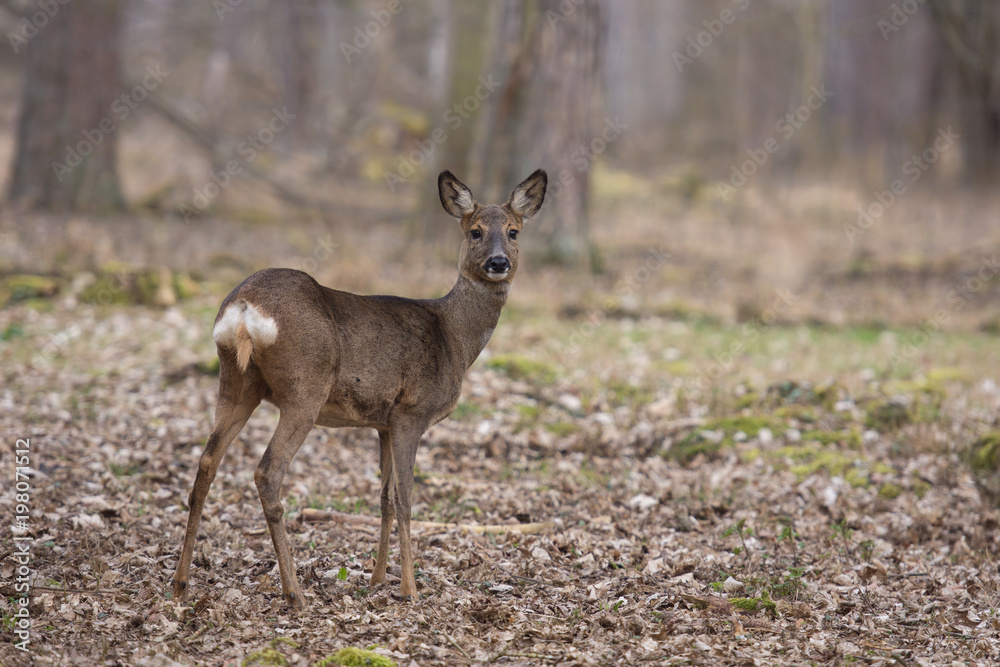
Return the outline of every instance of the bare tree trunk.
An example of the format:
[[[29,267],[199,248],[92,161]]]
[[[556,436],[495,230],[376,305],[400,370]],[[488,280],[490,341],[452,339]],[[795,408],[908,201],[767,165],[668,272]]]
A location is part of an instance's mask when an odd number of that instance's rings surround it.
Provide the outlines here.
[[[451,0],[429,0],[427,45],[425,107],[430,110],[429,132],[438,130],[448,110],[457,75],[454,64],[456,48],[454,7]],[[443,131],[451,133],[448,140],[425,156],[423,168],[430,177],[427,181],[428,185],[422,188],[416,211],[417,218],[411,228],[412,235],[424,243],[444,243],[454,241],[453,221],[441,214],[439,197],[435,179],[439,171],[445,168],[463,173],[464,165],[455,158],[454,146],[460,143],[461,136],[455,136],[450,127]]]
[[[594,123],[594,96],[600,76],[601,50],[601,9],[597,0],[568,3],[561,0],[540,0],[535,33],[527,49],[533,65],[528,100],[520,120],[519,155],[521,167],[518,171],[526,174],[540,165],[549,171],[549,186],[543,223],[540,228],[549,258],[559,263],[578,264],[590,257],[588,237],[588,204],[591,172],[594,160],[621,131],[622,127],[605,127]]]
[[[515,102],[524,82],[515,72],[515,66],[521,53],[523,30],[524,0],[497,0],[489,5],[490,14],[487,23],[486,49],[484,73],[500,83],[499,92],[485,99],[479,118],[475,124],[468,157],[468,182],[476,183],[480,190],[479,196],[486,201],[502,200],[508,193],[500,190],[519,180],[513,165],[515,148],[511,141],[510,122],[515,112]]]
[[[1000,5],[972,0],[934,0],[930,5],[945,42],[953,53],[960,86],[959,112],[962,123],[962,152],[966,176],[972,181],[987,181],[995,179],[1000,173]]]
[[[317,0],[297,0],[287,4],[283,8],[286,31],[284,37],[282,65],[285,93],[283,97],[296,115],[298,120],[290,127],[287,140],[293,150],[300,150],[310,145],[315,124],[317,88],[318,84],[318,55],[320,44],[320,8]]]
[[[117,143],[112,106],[122,93],[119,74],[120,3],[116,0],[89,0],[60,5],[60,10],[24,45],[20,55],[25,59],[23,94],[17,130],[17,145],[9,192],[10,201],[25,207],[64,211],[121,209],[124,205],[116,169]]]

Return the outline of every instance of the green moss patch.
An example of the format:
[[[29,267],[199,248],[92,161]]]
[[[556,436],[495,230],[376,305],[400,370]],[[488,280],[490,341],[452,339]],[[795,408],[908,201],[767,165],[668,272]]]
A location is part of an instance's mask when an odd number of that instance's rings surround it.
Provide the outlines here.
[[[976,485],[984,495],[996,502],[1000,502],[1000,431],[991,431],[977,439],[971,446],[967,455],[968,462],[971,468]]]
[[[895,472],[890,466],[877,462],[870,462],[854,453],[847,454],[815,444],[806,443],[798,445],[783,447],[766,454],[777,464],[791,462],[788,468],[800,481],[812,475],[823,471],[832,476],[839,476],[855,487],[867,487],[871,484],[870,473],[891,474]]]
[[[885,483],[879,488],[878,495],[880,499],[890,501],[895,499],[903,493],[903,489],[896,484],[889,482]]]
[[[724,449],[731,448],[735,442],[734,436],[742,431],[748,438],[756,438],[762,429],[779,429],[783,426],[781,421],[766,416],[736,416],[710,421],[698,430],[693,431],[663,452],[664,457],[686,463],[692,460],[699,454],[714,455]]]
[[[351,647],[346,647],[339,650],[334,654],[319,661],[316,667],[329,667],[335,665],[347,667],[398,667],[396,662],[373,651]]]
[[[986,472],[995,473],[1000,470],[1000,431],[992,431],[977,439],[972,445],[970,461],[971,466],[975,472]]]
[[[881,432],[890,432],[895,431],[912,421],[912,416],[909,403],[899,398],[881,399],[870,402],[867,408],[866,427]]]
[[[777,610],[776,603],[772,601],[766,591],[760,597],[750,598],[729,598],[730,604],[742,612],[751,614],[760,611],[766,611],[773,616],[777,616]]]
[[[44,276],[19,274],[8,276],[0,281],[0,307],[12,303],[29,300],[50,298],[59,293],[60,283],[54,278]]]
[[[175,274],[165,268],[152,268],[138,269],[124,265],[110,264],[102,268],[95,280],[80,290],[78,297],[82,302],[103,305],[115,304],[126,305],[169,306],[202,293],[201,287],[189,275],[181,273]]]

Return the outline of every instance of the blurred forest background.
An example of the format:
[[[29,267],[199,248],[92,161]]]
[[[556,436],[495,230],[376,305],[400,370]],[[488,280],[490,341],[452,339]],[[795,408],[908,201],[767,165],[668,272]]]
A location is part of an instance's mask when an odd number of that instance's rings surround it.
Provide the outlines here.
[[[828,664],[877,659],[909,664],[985,664],[1000,652],[1000,510],[1000,1],[970,0],[0,0],[0,423],[11,455],[31,438],[32,665],[136,664],[158,650],[185,664],[321,664],[342,646],[374,647],[404,664],[636,664],[643,659],[700,664]],[[546,203],[518,237],[522,259],[496,333],[467,375],[459,404],[419,450],[414,519],[479,525],[547,522],[548,534],[418,533],[421,599],[401,605],[367,579],[376,538],[361,523],[378,513],[377,444],[371,429],[314,429],[288,470],[283,496],[299,571],[315,614],[285,614],[252,474],[279,417],[269,404],[256,411],[218,473],[196,561],[198,594],[186,605],[167,598],[191,486],[216,404],[219,366],[211,332],[221,299],[253,271],[270,266],[300,268],[334,289],[420,298],[443,296],[454,284],[461,231],[437,201],[436,175],[450,169],[484,203],[499,203],[536,167],[550,174]],[[17,594],[0,584],[0,662],[27,664],[12,646]],[[360,515],[349,526],[298,521],[306,507]],[[2,484],[0,506],[19,508],[21,485]],[[14,581],[14,555],[0,563],[0,579]]]
[[[0,52],[0,86],[3,90],[0,167],[7,197],[0,271],[98,269],[109,262],[200,268],[227,262],[252,266],[283,263],[317,269],[321,280],[341,278],[333,263],[309,262],[310,256],[332,257],[331,242],[317,250],[312,225],[333,235],[342,252],[367,254],[373,242],[397,259],[417,248],[437,248],[450,267],[457,235],[438,204],[433,179],[445,167],[461,177],[482,201],[498,201],[531,169],[544,166],[552,178],[549,200],[527,245],[542,265],[584,270],[593,276],[561,288],[577,303],[608,289],[642,262],[651,242],[672,253],[671,265],[656,274],[666,282],[708,286],[706,293],[651,290],[629,295],[660,309],[709,310],[738,319],[758,311],[777,287],[803,291],[864,277],[924,291],[927,275],[953,274],[993,247],[1000,143],[1000,5],[973,0],[619,0],[500,0],[483,4],[445,0],[223,0],[194,4],[172,0],[4,1],[0,17],[9,47]],[[827,321],[920,320],[933,306],[909,317],[871,295],[813,299],[799,316]],[[284,234],[240,246],[229,226],[280,222]],[[353,266],[346,287],[376,286]],[[913,305],[906,293],[896,305]]]

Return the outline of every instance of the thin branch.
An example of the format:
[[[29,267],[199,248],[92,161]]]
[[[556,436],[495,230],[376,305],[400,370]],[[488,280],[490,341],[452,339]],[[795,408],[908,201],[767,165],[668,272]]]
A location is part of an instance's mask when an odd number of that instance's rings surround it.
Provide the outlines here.
[[[193,121],[185,116],[162,97],[150,90],[148,98],[149,105],[163,117],[205,149],[216,159],[226,162],[233,159],[232,155],[213,141],[208,133]],[[333,211],[329,204],[312,200],[279,182],[245,161],[241,166],[252,177],[264,182],[283,200],[298,207],[316,209],[328,213]]]
[[[555,522],[545,522],[518,524],[500,524],[486,525],[451,523],[447,523],[427,521],[411,521],[411,528],[430,530],[465,530],[479,535],[503,533],[534,534],[543,533],[555,528]],[[373,526],[380,526],[380,520],[366,515],[358,515],[332,510],[318,510],[310,508],[304,508],[300,514],[300,520],[308,522],[332,521]]]
[[[978,72],[986,71],[982,59],[975,51],[966,45],[959,33],[959,25],[963,26],[968,23],[962,16],[961,12],[950,3],[939,0],[933,0],[930,5],[932,12],[936,16],[936,21],[946,42],[955,54],[966,66]]]

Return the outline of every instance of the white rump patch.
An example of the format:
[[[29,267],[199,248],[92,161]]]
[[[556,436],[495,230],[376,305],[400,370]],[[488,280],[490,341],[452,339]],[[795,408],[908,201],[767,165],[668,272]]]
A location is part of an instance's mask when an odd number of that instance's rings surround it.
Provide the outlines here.
[[[237,340],[236,333],[241,323],[244,325],[254,345],[264,347],[272,345],[276,340],[278,332],[277,322],[272,318],[266,315],[253,305],[243,300],[238,300],[228,306],[226,310],[216,324],[213,331],[213,337],[218,345],[226,347],[235,347]]]

